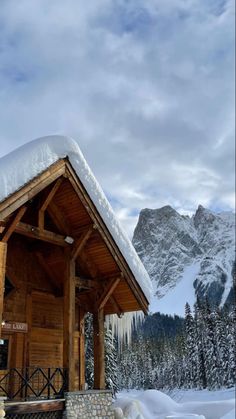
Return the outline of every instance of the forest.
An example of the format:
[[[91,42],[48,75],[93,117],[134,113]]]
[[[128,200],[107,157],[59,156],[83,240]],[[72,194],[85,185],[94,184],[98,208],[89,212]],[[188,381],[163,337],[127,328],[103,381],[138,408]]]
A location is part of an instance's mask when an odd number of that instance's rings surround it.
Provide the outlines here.
[[[172,389],[176,388],[217,389],[224,387],[230,387],[236,382],[235,347],[235,322],[236,318],[234,309],[228,310],[213,309],[207,302],[201,304],[197,302],[192,313],[188,302],[185,307],[185,318],[183,319],[178,316],[172,316],[156,313],[147,316],[137,329],[133,331],[132,341],[130,345],[125,342],[120,346],[112,335],[110,330],[106,329],[106,386],[115,392],[122,389]],[[90,338],[92,334],[92,315],[88,315],[86,322],[86,381],[90,389],[93,384],[93,371],[92,342]]]

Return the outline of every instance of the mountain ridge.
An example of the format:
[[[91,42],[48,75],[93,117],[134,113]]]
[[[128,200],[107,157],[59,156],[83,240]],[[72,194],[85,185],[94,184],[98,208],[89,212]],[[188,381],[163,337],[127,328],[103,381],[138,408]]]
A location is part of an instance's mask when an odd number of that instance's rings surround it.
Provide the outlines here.
[[[222,307],[226,304],[233,304],[233,274],[235,269],[234,254],[235,239],[234,235],[235,227],[235,214],[231,212],[216,213],[199,205],[193,217],[179,214],[172,206],[168,205],[158,209],[141,209],[138,222],[135,228],[132,242],[138,254],[149,274],[153,284],[156,296],[160,298],[164,297],[181,282],[187,267],[195,266],[194,276],[191,280],[196,296],[201,299],[207,298],[211,304]]]

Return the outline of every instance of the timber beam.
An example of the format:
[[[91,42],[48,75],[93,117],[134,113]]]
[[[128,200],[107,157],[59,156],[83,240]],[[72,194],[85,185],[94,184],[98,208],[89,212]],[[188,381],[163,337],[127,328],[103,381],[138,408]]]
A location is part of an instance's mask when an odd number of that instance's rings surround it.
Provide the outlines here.
[[[1,326],[2,322],[3,304],[4,295],[5,281],[6,261],[7,255],[7,243],[3,242],[0,241],[0,338],[1,336]]]
[[[17,225],[20,221],[25,213],[27,209],[27,206],[22,206],[18,211],[16,215],[13,220],[9,221],[6,225],[3,232],[1,241],[3,242],[7,242],[14,231]]]
[[[113,293],[115,289],[119,283],[121,279],[122,278],[117,278],[109,281],[107,285],[105,286],[103,291],[101,295],[99,297],[96,303],[96,307],[98,311],[99,310],[103,309],[109,299]]]
[[[58,178],[48,194],[46,198],[41,206],[39,210],[38,217],[38,226],[40,230],[44,230],[44,224],[45,212],[48,206],[61,185],[63,180],[63,178]]]
[[[91,289],[91,290],[99,288],[99,286],[100,286],[98,281],[92,279],[88,279],[79,277],[75,277],[75,284],[76,288],[87,289]]]
[[[75,385],[75,367],[76,369],[75,360],[74,344],[75,322],[75,280],[74,282],[75,274],[75,266],[74,262],[70,260],[67,253],[65,253],[66,260],[66,264],[64,284],[63,311],[63,367],[68,369],[68,391],[74,391]]]
[[[15,232],[22,235],[26,236],[30,238],[36,239],[48,242],[52,244],[64,247],[68,247],[69,246],[65,241],[65,236],[46,230],[40,230],[39,228],[32,225],[20,222],[16,225],[15,230]]]
[[[123,311],[117,302],[114,296],[110,296],[109,300],[114,308],[116,313],[119,318],[121,318],[124,313]]]
[[[80,239],[77,240],[74,246],[72,253],[72,260],[74,260],[75,261],[81,252],[92,234],[94,230],[94,226],[90,226],[81,236]]]

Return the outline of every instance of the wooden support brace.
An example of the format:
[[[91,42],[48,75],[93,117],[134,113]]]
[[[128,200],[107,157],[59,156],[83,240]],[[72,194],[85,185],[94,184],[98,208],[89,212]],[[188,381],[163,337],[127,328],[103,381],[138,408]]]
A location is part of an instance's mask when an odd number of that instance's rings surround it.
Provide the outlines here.
[[[121,308],[117,302],[114,296],[110,296],[110,299],[109,299],[112,305],[113,306],[118,317],[121,317],[123,313],[122,309]]]
[[[76,260],[76,259],[84,247],[86,243],[92,234],[94,230],[92,225],[92,227],[89,227],[88,230],[85,231],[80,238],[76,243],[72,252],[72,260]]]
[[[4,296],[5,278],[6,265],[7,249],[7,243],[3,242],[0,242],[0,337],[1,335],[1,328],[2,320]]]
[[[104,336],[104,313],[103,309],[102,309],[95,312],[93,316],[93,322],[94,344],[94,389],[105,389],[105,359]]]
[[[59,178],[54,185],[50,191],[44,202],[39,210],[38,217],[38,226],[40,230],[44,230],[44,219],[45,211],[56,193],[61,185],[61,184],[63,180],[62,178]]]
[[[97,310],[104,308],[104,307],[111,296],[115,289],[119,283],[120,282],[120,278],[116,278],[109,281],[102,294],[99,298],[97,302],[96,301],[96,306]]]
[[[21,220],[27,209],[27,207],[26,206],[22,206],[18,211],[15,217],[7,227],[6,225],[2,239],[2,242],[7,242],[9,239],[11,235],[14,231],[19,221]]]

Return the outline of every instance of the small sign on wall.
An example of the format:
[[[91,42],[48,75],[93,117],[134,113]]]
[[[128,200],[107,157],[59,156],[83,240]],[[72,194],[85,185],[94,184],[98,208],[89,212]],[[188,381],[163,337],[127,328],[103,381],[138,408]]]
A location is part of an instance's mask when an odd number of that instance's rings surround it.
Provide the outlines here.
[[[4,322],[6,323],[2,324],[2,331],[16,332],[20,332],[27,333],[28,329],[28,327],[27,323],[15,322],[9,323],[11,322]]]

